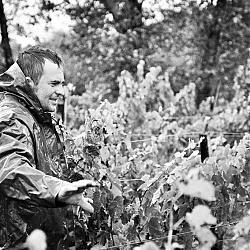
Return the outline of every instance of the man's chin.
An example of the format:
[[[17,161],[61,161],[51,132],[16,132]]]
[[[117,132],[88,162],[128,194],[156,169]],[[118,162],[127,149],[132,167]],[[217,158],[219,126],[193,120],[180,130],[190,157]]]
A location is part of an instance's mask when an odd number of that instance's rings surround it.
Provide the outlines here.
[[[48,108],[48,112],[55,112],[56,111],[57,103],[55,102],[56,103],[53,102],[49,102],[51,103],[47,103],[49,104],[47,108]]]
[[[56,107],[57,106],[53,107],[49,106],[51,107],[47,107],[46,112],[52,113],[56,112]]]

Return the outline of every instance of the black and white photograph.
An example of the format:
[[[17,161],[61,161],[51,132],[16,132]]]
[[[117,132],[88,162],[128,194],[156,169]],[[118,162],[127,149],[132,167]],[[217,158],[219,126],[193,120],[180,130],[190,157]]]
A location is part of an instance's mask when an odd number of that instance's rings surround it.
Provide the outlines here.
[[[250,250],[250,0],[0,0],[0,250]]]

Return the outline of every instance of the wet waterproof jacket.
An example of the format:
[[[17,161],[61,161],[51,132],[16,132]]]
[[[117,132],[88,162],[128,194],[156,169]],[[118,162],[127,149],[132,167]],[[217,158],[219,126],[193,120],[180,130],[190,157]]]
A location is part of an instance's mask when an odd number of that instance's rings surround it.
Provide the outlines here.
[[[33,91],[27,83],[25,77],[17,63],[11,66],[9,70],[0,75],[0,248],[7,249],[17,245],[24,241],[29,233],[36,228],[40,228],[46,233],[47,237],[48,249],[67,249],[63,247],[67,232],[67,227],[65,217],[69,216],[66,207],[56,202],[56,197],[62,185],[66,185],[64,172],[65,164],[63,148],[58,135],[52,122],[51,115],[43,111],[39,101]]]

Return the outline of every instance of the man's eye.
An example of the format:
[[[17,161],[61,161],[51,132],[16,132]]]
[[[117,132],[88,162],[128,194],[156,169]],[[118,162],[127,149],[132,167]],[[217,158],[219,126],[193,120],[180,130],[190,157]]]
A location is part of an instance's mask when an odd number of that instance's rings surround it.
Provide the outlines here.
[[[61,83],[55,82],[50,82],[51,87],[52,86],[56,86],[60,84]]]
[[[54,87],[54,86],[63,85],[61,86],[66,86],[66,83],[64,82],[50,82],[50,85]]]

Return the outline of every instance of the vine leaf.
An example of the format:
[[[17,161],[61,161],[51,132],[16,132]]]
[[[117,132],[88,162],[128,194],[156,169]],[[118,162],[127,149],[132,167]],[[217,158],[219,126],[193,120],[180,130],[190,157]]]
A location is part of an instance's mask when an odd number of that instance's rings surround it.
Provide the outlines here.
[[[250,230],[250,216],[247,216],[243,218],[239,223],[235,225],[234,230],[235,237],[233,238],[236,238],[242,235],[248,235],[248,234]]]
[[[107,170],[104,168],[100,168],[99,171],[99,175],[100,173],[99,179],[102,180],[104,176],[108,175],[107,174]]]
[[[197,249],[202,250],[210,250],[212,246],[216,243],[216,238],[212,232],[206,227],[202,227],[195,231],[195,233],[200,242],[202,246],[199,248]]]
[[[132,250],[159,250],[159,247],[153,242],[147,242],[142,245],[138,247],[136,247]]]
[[[47,248],[46,237],[45,233],[41,230],[39,229],[35,229],[27,238],[25,243],[23,245],[24,248],[26,248],[34,250],[45,250]],[[39,242],[39,244],[36,243]]]
[[[200,227],[205,224],[216,224],[216,218],[211,214],[211,210],[207,206],[203,205],[197,205],[192,211],[191,213],[187,213],[186,216],[186,220],[190,225],[192,227],[196,228]]]
[[[122,196],[122,194],[121,187],[116,182],[112,182],[112,184],[111,191],[114,196],[114,198],[118,196]]]
[[[146,174],[143,176],[142,176],[141,180],[145,182],[138,188],[138,190],[142,190],[145,191],[147,189],[149,180],[150,179],[150,175]]]
[[[110,155],[109,151],[107,147],[103,146],[100,150],[100,155],[103,161],[105,162],[109,159]]]
[[[184,245],[180,245],[179,243],[175,242],[174,242],[170,245],[172,246],[168,246],[165,242],[165,250],[169,250],[180,249],[184,249]]]
[[[165,183],[161,184],[154,194],[151,202],[151,205],[153,205],[159,200],[161,196],[164,192],[164,186],[163,188],[164,184]]]
[[[94,245],[93,248],[92,246],[90,250],[100,250],[105,248],[101,245],[100,244],[96,244],[98,245]]]
[[[210,250],[213,245],[214,245],[216,241],[216,237],[214,235],[207,226],[204,226],[204,224],[216,224],[216,218],[211,214],[211,210],[206,206],[202,205],[198,205],[193,209],[191,213],[187,213],[186,216],[186,220],[189,224],[190,225],[193,232],[194,232],[198,239],[201,245],[199,249],[202,250]]]
[[[215,189],[213,185],[209,182],[203,179],[194,180],[192,179],[185,182],[180,182],[179,185],[179,189],[183,194],[188,195],[192,197],[195,197],[203,199],[209,201],[214,201],[216,200],[215,195]]]
[[[159,237],[163,235],[162,230],[160,223],[160,218],[158,217],[152,217],[148,222],[148,228],[149,232],[152,237]]]

